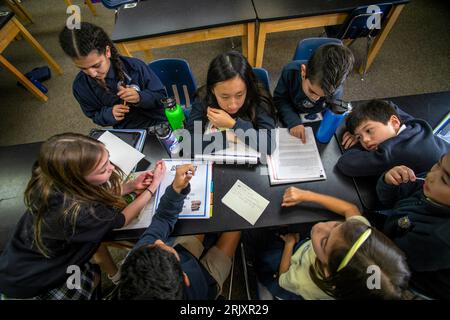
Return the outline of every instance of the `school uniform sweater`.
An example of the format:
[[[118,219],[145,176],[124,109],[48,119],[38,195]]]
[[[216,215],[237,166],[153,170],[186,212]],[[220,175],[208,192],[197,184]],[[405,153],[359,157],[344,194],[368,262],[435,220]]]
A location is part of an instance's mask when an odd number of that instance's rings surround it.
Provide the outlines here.
[[[179,194],[173,190],[172,184],[167,188],[161,200],[150,225],[133,248],[136,249],[152,244],[159,239],[166,243],[172,232],[183,206],[184,200],[190,191],[190,185]],[[187,250],[182,245],[178,245],[173,248],[178,252],[180,259],[181,269],[188,275],[190,282],[190,287],[184,286],[184,299],[190,300],[207,299],[214,299],[217,294],[217,283],[197,259]]]
[[[246,144],[264,154],[271,154],[275,147],[275,142],[271,130],[275,128],[275,119],[267,112],[268,108],[263,101],[261,106],[257,108],[256,115],[255,124],[244,114],[238,111],[235,115],[230,115],[237,121],[232,130],[241,130],[245,132],[248,130],[253,129],[257,131],[256,138],[250,135],[248,137],[245,142]],[[194,132],[195,122],[199,122],[198,128],[201,128],[201,134],[205,133],[206,126],[208,122],[205,116],[207,106],[198,100],[192,105],[192,109],[188,118],[186,127],[191,134],[192,139],[191,148],[194,150],[194,139],[202,139],[202,150],[195,150],[196,151],[203,151],[210,143],[215,141],[213,137],[220,135],[223,142],[222,148],[227,148],[228,144],[224,132],[219,132],[207,134],[202,137],[199,132]],[[265,129],[268,135],[260,135],[258,130]],[[221,149],[216,149],[217,151]]]
[[[49,205],[45,216],[41,234],[43,242],[50,252],[50,258],[46,257],[38,250],[34,241],[34,223],[35,217],[28,211],[21,217],[11,238],[8,242],[5,249],[0,257],[0,292],[11,298],[30,298],[42,294],[62,285],[71,274],[66,273],[69,266],[74,265],[81,267],[89,261],[98,248],[105,234],[116,228],[122,227],[126,221],[124,215],[113,208],[97,203],[82,206],[75,222],[69,217],[63,217],[63,194],[55,194],[49,198]]]
[[[362,147],[360,142],[345,152],[339,159],[336,165],[345,175],[353,177],[366,176],[378,176],[395,166],[404,165],[419,173],[428,171],[440,158],[444,154],[450,151],[450,144],[434,135],[431,127],[426,121],[418,119],[415,119],[404,122],[406,128],[396,136],[388,139],[380,144],[377,150],[373,151],[368,151]]]
[[[79,103],[83,113],[95,123],[101,126],[112,126],[115,128],[146,128],[157,123],[167,120],[164,114],[163,106],[160,100],[166,96],[164,87],[159,79],[144,62],[138,59],[120,56],[125,74],[125,85],[137,85],[141,91],[139,91],[140,101],[136,104],[129,104],[130,110],[122,121],[117,121],[112,114],[112,109],[114,105],[123,104],[123,100],[117,96],[118,88],[117,89],[118,80],[115,74],[112,64],[105,78],[107,89],[101,86],[95,79],[80,71],[74,81],[73,86],[73,94]]]
[[[282,124],[289,129],[303,123],[299,115],[301,113],[317,113],[323,111],[325,98],[321,98],[315,102],[313,108],[305,108],[302,103],[307,97],[302,88],[301,67],[302,64],[308,65],[306,60],[297,60],[291,62],[284,66],[279,80],[273,95],[273,100],[278,112]],[[343,93],[343,86],[341,84],[330,99],[334,100],[342,99]]]
[[[435,298],[450,299],[450,207],[438,204],[427,198],[423,192],[423,181],[416,180],[415,182],[404,183],[399,186],[389,185],[384,182],[384,174],[379,178],[376,189],[378,197],[383,204],[391,209],[381,211],[387,217],[383,231],[386,235],[390,237],[406,255],[408,263],[413,272],[410,284],[426,294]]]

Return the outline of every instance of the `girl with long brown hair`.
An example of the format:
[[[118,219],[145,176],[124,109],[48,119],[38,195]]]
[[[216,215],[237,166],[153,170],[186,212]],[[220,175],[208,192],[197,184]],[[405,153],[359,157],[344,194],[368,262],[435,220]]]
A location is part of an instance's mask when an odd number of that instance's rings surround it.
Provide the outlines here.
[[[99,245],[106,234],[114,229],[122,227],[135,218],[154,194],[165,172],[164,162],[158,162],[154,170],[144,172],[134,180],[123,183],[121,171],[109,161],[109,153],[101,142],[83,135],[71,133],[66,133],[51,137],[42,145],[37,163],[34,168],[24,196],[27,210],[20,220],[13,235],[0,258],[0,292],[9,298],[64,299],[90,299],[96,285],[98,274],[90,261],[92,257],[110,277],[117,276],[118,271],[105,247]],[[127,205],[122,196],[135,191],[139,196],[131,203]],[[71,279],[76,280],[70,287]],[[76,277],[70,279],[71,273]]]

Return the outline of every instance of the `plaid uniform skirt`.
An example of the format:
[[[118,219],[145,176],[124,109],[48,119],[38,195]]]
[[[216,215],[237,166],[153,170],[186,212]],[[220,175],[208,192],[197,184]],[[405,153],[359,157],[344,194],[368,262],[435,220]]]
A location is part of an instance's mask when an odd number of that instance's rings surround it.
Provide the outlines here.
[[[62,285],[47,292],[37,296],[27,299],[28,300],[90,300],[94,298],[95,289],[95,279],[96,275],[100,275],[100,270],[98,265],[92,264],[88,261],[81,269],[80,289],[69,289],[65,281],[63,285]],[[2,294],[0,294],[0,300],[14,300],[9,298]]]

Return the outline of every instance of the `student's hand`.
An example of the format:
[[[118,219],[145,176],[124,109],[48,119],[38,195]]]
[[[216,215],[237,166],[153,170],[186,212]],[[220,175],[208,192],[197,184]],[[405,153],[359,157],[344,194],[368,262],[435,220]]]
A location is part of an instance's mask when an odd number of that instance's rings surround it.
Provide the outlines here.
[[[353,135],[349,132],[347,131],[343,134],[342,138],[342,142],[341,143],[345,150],[349,149],[350,148],[354,145],[358,143],[358,139]]]
[[[142,190],[146,188],[152,184],[153,178],[154,175],[152,171],[148,171],[141,173],[132,183],[134,190]]]
[[[176,168],[176,174],[172,184],[173,189],[178,193],[181,193],[182,190],[187,187],[188,184],[191,179],[195,174],[195,168],[193,164],[183,164],[185,165],[181,165]]]
[[[138,92],[133,88],[128,88],[121,86],[119,86],[119,90],[117,93],[118,96],[123,100],[129,103],[135,104],[139,103],[140,99],[140,96]]]
[[[303,143],[306,143],[306,141],[305,129],[304,125],[298,125],[296,126],[291,128],[289,131],[291,135],[296,137],[300,139]]]
[[[225,111],[220,109],[209,107],[207,109],[207,115],[208,119],[212,124],[214,126],[217,128],[233,128],[236,123],[236,121]]]
[[[402,165],[403,166],[397,166],[393,168],[386,172],[384,179],[385,183],[391,185],[395,185],[397,186],[403,183],[408,183],[406,182],[412,181],[412,182],[416,181],[416,177],[414,171],[411,169],[407,167]]]
[[[226,138],[228,142],[232,143],[237,144],[239,139],[237,137],[234,133],[235,132],[228,131],[227,129],[226,134]]]
[[[125,114],[129,112],[129,107],[121,104],[117,105],[114,105],[112,111],[112,113],[114,117],[117,121],[121,121],[124,119],[125,115]]]
[[[309,197],[308,196],[312,193],[309,191],[304,190],[294,187],[290,187],[285,190],[285,192],[283,196],[282,207],[290,207],[305,201],[309,201]]]
[[[153,178],[151,183],[149,187],[148,188],[154,193],[158,187],[165,175],[166,171],[166,166],[164,161],[162,160],[157,161],[157,162],[153,171]]]
[[[285,242],[285,246],[286,245],[294,246],[300,239],[299,234],[297,233],[287,233],[289,234],[281,235],[280,234],[280,238]]]

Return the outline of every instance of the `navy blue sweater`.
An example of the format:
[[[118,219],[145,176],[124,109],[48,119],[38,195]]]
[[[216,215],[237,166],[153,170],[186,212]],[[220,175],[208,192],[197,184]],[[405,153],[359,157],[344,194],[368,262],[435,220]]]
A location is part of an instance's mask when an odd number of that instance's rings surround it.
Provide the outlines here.
[[[391,238],[406,255],[408,263],[413,272],[411,284],[425,293],[435,298],[441,298],[450,299],[450,207],[438,204],[425,197],[423,190],[423,181],[410,182],[399,186],[388,185],[384,181],[384,174],[379,179],[377,185],[377,194],[383,205],[392,209],[382,211],[388,217],[385,223],[383,232]]]
[[[302,103],[307,97],[303,91],[302,87],[301,68],[302,64],[307,64],[307,60],[297,60],[291,62],[284,66],[282,73],[274,92],[273,100],[278,112],[282,124],[289,129],[303,123],[299,115],[301,113],[317,113],[323,110],[323,105],[325,98],[321,98],[315,102],[314,107],[307,109],[303,107]],[[343,94],[343,86],[340,86],[332,96],[332,100],[342,99]]]
[[[234,116],[232,116],[236,121],[235,126],[231,129],[236,130],[240,129],[245,132],[250,129],[260,130],[261,129],[266,129],[267,134],[264,138],[264,141],[266,148],[261,147],[265,145],[261,143],[259,134],[256,135],[256,142],[250,134],[248,139],[246,139],[245,143],[252,147],[256,146],[259,152],[266,154],[271,154],[275,146],[274,136],[273,139],[271,130],[275,128],[275,120],[266,110],[262,105],[256,111],[256,115],[255,124],[245,115],[238,113]],[[187,121],[187,127],[193,139],[200,139],[199,135],[194,135],[194,122],[200,122],[199,128],[201,128],[203,134],[208,121],[204,114],[206,114],[205,109],[208,107],[198,100],[192,105],[191,112]],[[203,141],[207,141],[202,144],[203,148],[202,150],[209,144],[208,141],[214,141],[212,137],[222,133],[212,133],[204,137]],[[226,137],[222,136],[224,142],[223,147],[227,148]],[[192,141],[192,143],[192,149],[194,146]]]
[[[172,232],[183,206],[184,200],[190,191],[190,186],[184,189],[180,194],[176,193],[171,185],[167,187],[150,225],[133,248],[137,249],[143,246],[152,244],[159,239],[166,243]],[[180,245],[173,247],[178,253],[180,257],[181,269],[188,275],[190,282],[190,286],[184,288],[184,298],[188,300],[207,299],[214,299],[217,293],[217,283],[201,264],[190,252]]]
[[[73,265],[83,266],[91,258],[98,248],[105,234],[124,225],[125,219],[123,214],[112,208],[99,204],[83,205],[74,224],[70,217],[64,218],[62,212],[63,195],[57,194],[50,198],[48,211],[45,215],[41,233],[42,239],[45,245],[50,252],[50,258],[46,258],[37,248],[34,242],[34,217],[28,210],[20,219],[13,234],[0,258],[0,292],[11,298],[30,298],[47,292],[52,289],[62,286],[70,275],[66,273],[68,266]]]
[[[124,102],[117,95],[117,88],[118,80],[115,74],[114,69],[111,65],[105,79],[108,90],[102,87],[97,81],[81,71],[77,76],[73,84],[73,93],[80,105],[83,112],[87,117],[91,118],[93,122],[101,126],[112,126],[115,128],[146,128],[150,126],[163,121],[167,121],[165,117],[163,107],[160,101],[166,95],[164,87],[159,79],[148,67],[144,62],[138,59],[120,56],[125,74],[125,83],[136,85],[140,88],[140,101],[136,104],[130,104],[130,111],[126,114],[124,119],[118,122],[114,117],[112,113],[113,106]]]
[[[410,168],[417,173],[428,171],[440,158],[444,154],[450,151],[450,144],[439,138],[433,135],[433,130],[426,121],[418,119],[414,119],[405,122],[406,129],[396,136],[388,139],[379,145],[377,151],[368,151],[362,147],[359,143],[348,150],[340,157],[336,165],[345,175],[353,177],[366,176],[378,176],[395,166],[404,165]]]

